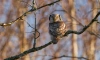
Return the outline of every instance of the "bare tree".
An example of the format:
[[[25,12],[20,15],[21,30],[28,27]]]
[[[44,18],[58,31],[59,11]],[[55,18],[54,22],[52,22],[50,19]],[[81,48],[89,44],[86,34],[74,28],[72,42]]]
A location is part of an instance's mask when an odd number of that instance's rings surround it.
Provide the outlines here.
[[[96,42],[98,41],[97,38],[99,38],[99,26],[98,28],[96,27],[100,25],[99,24],[98,15],[99,17],[100,12],[96,12],[98,11],[94,8],[97,7],[98,2],[94,3],[93,3],[94,1],[87,0],[87,4],[86,6],[82,5],[76,5],[78,0],[49,0],[51,1],[45,0],[17,0],[19,1],[13,0],[9,1],[1,0],[0,2],[2,2],[0,5],[1,5],[0,14],[0,16],[3,16],[4,13],[6,18],[5,19],[1,17],[0,18],[0,40],[0,60],[4,60],[2,59],[9,60],[17,60],[15,59],[24,60],[39,60],[37,59],[45,60],[54,60],[52,59],[62,60],[66,59],[71,60],[76,60],[80,59],[89,60],[95,60],[96,55],[95,55],[97,50],[99,50],[99,44],[98,46]],[[55,13],[60,14],[63,20],[68,28],[68,31],[64,34],[65,38],[61,39],[57,44],[53,45],[48,32],[49,17],[51,13]],[[9,8],[4,8],[5,4],[7,7],[7,3]],[[87,10],[90,8],[92,8],[92,10]],[[4,22],[2,21],[5,20]]]

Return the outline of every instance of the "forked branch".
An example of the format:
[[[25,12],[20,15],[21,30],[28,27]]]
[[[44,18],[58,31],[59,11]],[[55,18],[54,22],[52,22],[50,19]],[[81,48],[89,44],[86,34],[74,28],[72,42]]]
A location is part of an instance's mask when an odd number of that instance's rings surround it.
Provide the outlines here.
[[[21,57],[26,55],[32,52],[34,52],[42,49],[50,45],[51,43],[52,45],[52,41],[51,41],[46,44],[42,46],[38,47],[32,48],[23,52],[24,53],[20,53],[19,55],[14,56],[4,59],[5,60],[15,60],[21,58]],[[80,31],[76,31],[68,30],[65,35],[66,36],[69,34],[73,34],[71,33],[76,34],[80,34],[84,32],[88,27],[90,27],[91,24],[93,24],[93,22],[97,21],[97,19],[100,14],[100,12],[98,12],[96,16],[95,16],[93,20],[92,18],[92,21]],[[69,57],[69,56],[68,55],[68,57]],[[79,58],[79,57],[78,56],[78,58]],[[80,56],[80,58],[81,58],[81,57]],[[83,58],[83,57],[82,56],[82,58]]]
[[[98,22],[98,20],[97,19],[100,14],[100,12],[97,13],[97,14],[87,26],[83,26],[85,27],[80,31],[77,31],[69,30],[66,32],[64,36],[68,36],[67,35],[72,33],[75,34],[81,34],[88,28],[96,21]]]
[[[29,14],[34,11],[36,11],[47,6],[50,6],[56,3],[61,1],[62,0],[58,0],[53,2],[52,2],[48,4],[38,7],[35,9],[33,8],[23,14],[19,17],[15,19],[15,20],[8,23],[0,23],[0,26],[4,27],[9,26],[18,21],[23,20],[23,17],[27,16]]]

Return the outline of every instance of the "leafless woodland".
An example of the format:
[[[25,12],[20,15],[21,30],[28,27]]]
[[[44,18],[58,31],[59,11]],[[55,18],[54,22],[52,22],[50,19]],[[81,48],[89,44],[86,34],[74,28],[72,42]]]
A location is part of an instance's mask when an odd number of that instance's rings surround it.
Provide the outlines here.
[[[0,60],[17,60],[15,59],[22,60],[100,60],[100,34],[99,29],[100,31],[100,16],[99,18],[100,12],[100,1],[98,0],[35,0],[35,2],[34,4],[34,0],[0,0]],[[51,42],[49,32],[48,34],[49,17],[51,13],[56,13],[60,14],[68,29],[68,30],[65,35],[67,36],[62,39],[56,44],[52,44]]]

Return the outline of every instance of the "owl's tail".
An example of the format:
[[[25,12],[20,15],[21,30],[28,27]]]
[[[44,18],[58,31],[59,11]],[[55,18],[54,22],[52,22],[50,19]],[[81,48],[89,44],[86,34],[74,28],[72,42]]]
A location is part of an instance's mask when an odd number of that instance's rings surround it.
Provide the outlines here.
[[[54,44],[58,44],[56,43],[59,41],[55,40],[51,42]]]
[[[53,44],[58,44],[56,43],[60,40],[57,38],[53,38],[52,41]]]

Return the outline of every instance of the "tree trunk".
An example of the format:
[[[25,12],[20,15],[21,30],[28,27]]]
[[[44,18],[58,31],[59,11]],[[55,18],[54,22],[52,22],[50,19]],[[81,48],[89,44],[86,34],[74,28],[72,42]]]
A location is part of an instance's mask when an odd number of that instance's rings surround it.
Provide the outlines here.
[[[78,52],[77,41],[77,35],[76,34],[72,34],[72,55],[73,57],[77,57],[78,56]],[[69,4],[71,9],[71,16],[74,17],[75,17],[75,11],[74,4],[74,0],[69,0]],[[77,23],[76,25],[77,22],[71,18],[72,24],[72,30],[77,30]],[[72,60],[77,60],[77,58],[72,58]]]

